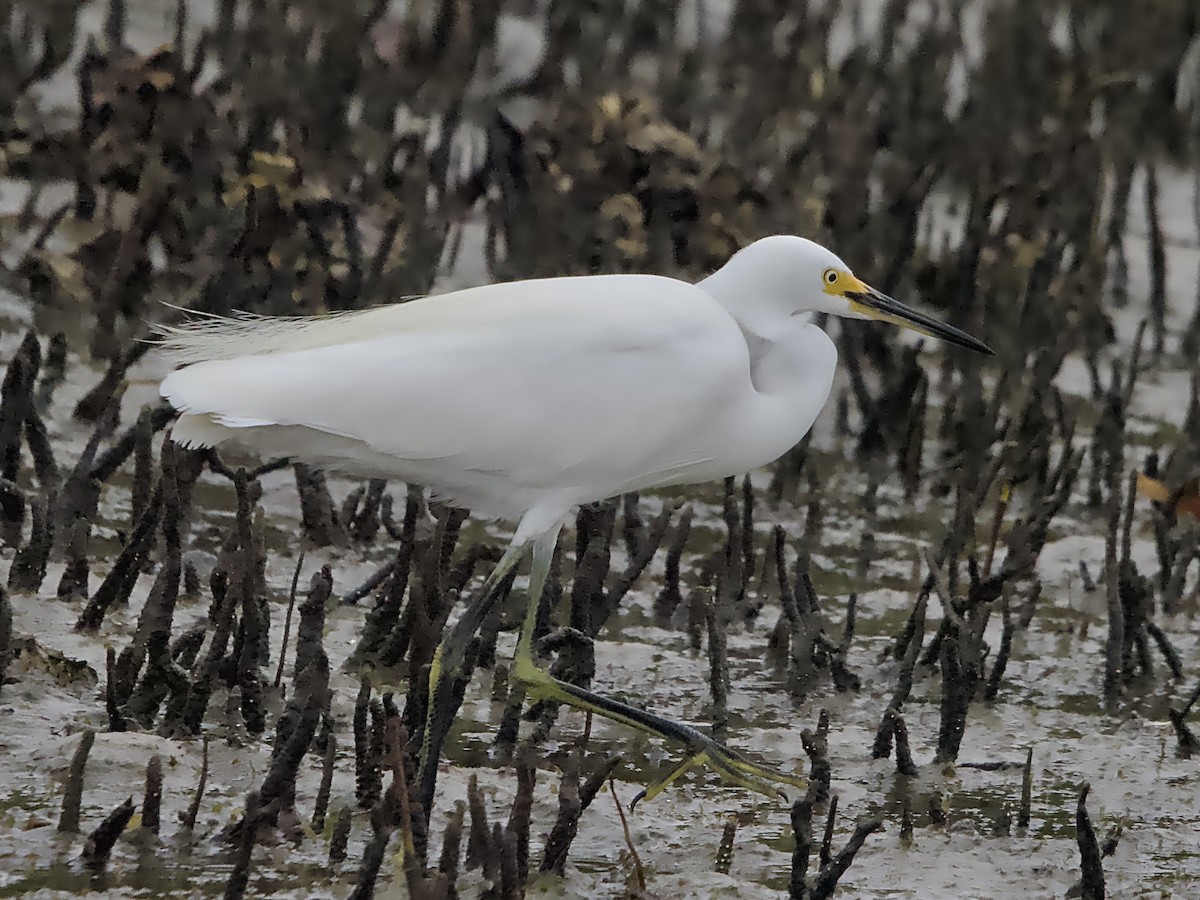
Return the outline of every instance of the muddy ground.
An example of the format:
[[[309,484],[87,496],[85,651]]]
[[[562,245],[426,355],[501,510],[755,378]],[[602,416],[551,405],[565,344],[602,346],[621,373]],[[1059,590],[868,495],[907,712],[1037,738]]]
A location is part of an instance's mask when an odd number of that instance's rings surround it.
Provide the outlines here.
[[[1191,897],[1200,893],[1200,774],[1194,757],[1200,587],[1200,409],[1200,242],[1192,195],[1200,143],[1200,64],[1184,60],[1200,24],[1188,3],[1160,0],[1127,19],[1121,3],[804,3],[780,19],[769,4],[642,4],[641,13],[502,2],[496,22],[470,5],[427,3],[414,21],[403,4],[223,2],[96,4],[8,4],[0,124],[0,359],[7,367],[0,421],[0,514],[8,588],[0,615],[0,896],[321,896],[804,897],[864,897]],[[399,483],[371,487],[225,452],[219,458],[163,449],[170,417],[156,396],[165,363],[142,349],[148,323],[200,312],[322,313],[511,277],[647,270],[696,279],[754,236],[801,232],[835,247],[866,279],[983,337],[998,351],[988,362],[860,322],[832,322],[843,365],[829,405],[805,446],[747,480],[617,500],[564,534],[555,625],[591,623],[592,649],[564,646],[558,662],[594,663],[590,687],[708,730],[716,720],[730,746],[782,770],[814,775],[808,795],[773,801],[695,773],[632,811],[629,801],[679,760],[679,748],[564,710],[547,731],[524,721],[516,746],[498,745],[523,577],[464,696],[427,812],[396,727],[420,728],[428,655],[508,528],[459,516]],[[399,554],[411,559],[406,578],[357,591]],[[577,577],[577,543],[602,559],[599,586]],[[880,822],[839,875],[837,852],[868,821]],[[638,549],[650,560],[624,595],[616,589]],[[150,760],[161,769],[161,806],[146,798]],[[590,775],[598,792],[582,812],[571,804]]]

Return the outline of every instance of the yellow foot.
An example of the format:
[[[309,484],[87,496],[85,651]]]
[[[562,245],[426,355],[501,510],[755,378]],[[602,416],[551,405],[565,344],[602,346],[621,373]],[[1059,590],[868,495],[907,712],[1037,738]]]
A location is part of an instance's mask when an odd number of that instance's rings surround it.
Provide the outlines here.
[[[630,808],[644,799],[652,799],[691,769],[709,766],[726,782],[774,798],[787,800],[787,795],[775,785],[783,784],[804,790],[809,782],[801,776],[788,775],[751,762],[736,752],[695,729],[555,679],[535,664],[530,656],[518,652],[514,661],[511,677],[523,685],[527,696],[533,699],[561,703],[626,725],[650,735],[682,743],[688,751],[688,757],[663,779],[649,786],[635,797]]]
[[[630,805],[631,809],[643,800],[650,800],[665,790],[680,777],[690,770],[708,766],[718,774],[725,783],[752,791],[774,799],[788,800],[788,795],[776,785],[782,784],[804,790],[809,782],[801,776],[789,775],[751,762],[733,750],[697,732],[688,743],[690,750],[695,750],[697,742],[702,742],[705,748],[685,759],[663,779],[650,785],[635,796]]]

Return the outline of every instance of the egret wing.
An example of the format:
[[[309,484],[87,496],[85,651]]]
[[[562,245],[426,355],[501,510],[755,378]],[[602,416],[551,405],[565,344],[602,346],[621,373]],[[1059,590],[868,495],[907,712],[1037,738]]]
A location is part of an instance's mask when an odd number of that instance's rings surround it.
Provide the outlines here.
[[[497,472],[521,484],[540,487],[610,483],[662,471],[666,476],[709,459],[700,426],[748,384],[748,356],[737,324],[701,290],[678,281],[647,276],[610,276],[517,283],[418,301],[411,329],[398,316],[383,334],[343,342],[198,363],[171,374],[161,391],[184,414],[206,416],[232,430],[295,425],[355,441],[399,460],[437,461],[448,470]]]

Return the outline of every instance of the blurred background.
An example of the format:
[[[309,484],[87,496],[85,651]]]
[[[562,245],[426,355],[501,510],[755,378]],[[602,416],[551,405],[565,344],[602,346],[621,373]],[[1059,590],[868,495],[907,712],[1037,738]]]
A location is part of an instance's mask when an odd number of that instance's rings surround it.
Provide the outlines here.
[[[0,537],[8,573],[0,624],[0,894],[371,896],[371,891],[477,896],[827,896],[841,876],[842,896],[1103,896],[1193,896],[1200,891],[1194,726],[1200,597],[1200,6],[1192,0],[393,0],[0,0]],[[405,777],[393,726],[420,730],[424,668],[459,595],[494,554],[504,529],[440,507],[415,486],[353,483],[277,462],[171,451],[150,327],[206,313],[318,314],[515,278],[644,271],[698,280],[754,238],[782,231],[827,244],[867,282],[983,338],[998,354],[990,361],[872,324],[829,322],[844,369],[814,433],[767,472],[670,496],[628,497],[584,511],[561,556],[547,627],[571,624],[587,641],[557,645],[559,673],[721,732],[730,744],[779,765],[826,773],[796,811],[695,777],[621,822],[614,811],[675,757],[625,730],[541,709],[521,728],[504,669],[512,621],[490,622],[435,797],[399,816]],[[885,830],[855,832],[864,815]]]

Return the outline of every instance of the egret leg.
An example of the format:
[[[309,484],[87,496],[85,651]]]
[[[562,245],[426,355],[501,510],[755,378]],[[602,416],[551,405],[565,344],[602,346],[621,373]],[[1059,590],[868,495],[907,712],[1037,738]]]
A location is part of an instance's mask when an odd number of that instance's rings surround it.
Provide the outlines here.
[[[467,669],[467,652],[473,638],[501,595],[501,586],[528,549],[528,542],[514,541],[506,550],[467,608],[445,635],[435,652],[429,669],[428,703],[419,759],[420,763],[418,778],[421,799],[428,815],[434,792],[438,762],[469,676]]]
[[[558,530],[534,542],[527,608],[513,663],[512,678],[524,687],[527,695],[540,700],[561,703],[628,726],[644,733],[683,744],[688,754],[684,761],[660,781],[644,789],[633,802],[655,797],[690,769],[707,765],[714,769],[725,781],[771,797],[787,797],[775,784],[783,784],[804,789],[808,780],[798,776],[788,775],[754,763],[694,728],[656,715],[557,679],[536,664],[532,650],[532,641],[541,597],[549,572]]]

